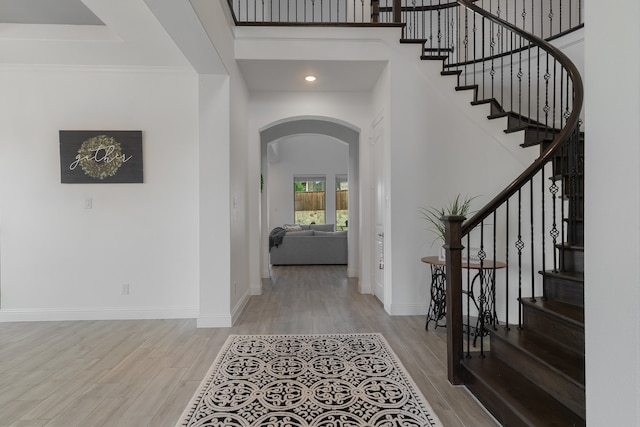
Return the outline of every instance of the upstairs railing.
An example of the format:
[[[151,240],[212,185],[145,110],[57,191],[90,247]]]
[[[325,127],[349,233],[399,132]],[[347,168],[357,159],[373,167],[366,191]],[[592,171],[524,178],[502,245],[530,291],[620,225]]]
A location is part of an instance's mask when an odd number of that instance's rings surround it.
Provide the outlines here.
[[[339,24],[371,23],[372,7],[370,1],[358,0],[227,0],[238,24],[261,24],[271,25],[275,24],[286,25],[316,25]]]
[[[561,36],[583,26],[583,0],[471,0],[475,5],[525,31],[547,40]],[[372,21],[381,23],[400,22],[406,24],[404,37],[408,39],[426,39],[432,42],[438,37],[443,41],[450,35],[454,34],[451,30],[452,10],[458,7],[458,2],[454,0],[372,0],[376,6],[373,10]]]
[[[451,21],[447,15],[451,9],[459,6],[455,0],[227,0],[237,24],[280,25],[380,24],[405,24],[405,38],[435,40],[436,34],[443,38],[450,32]],[[583,26],[583,0],[472,0],[475,4],[492,14],[528,32],[548,40],[574,30]]]

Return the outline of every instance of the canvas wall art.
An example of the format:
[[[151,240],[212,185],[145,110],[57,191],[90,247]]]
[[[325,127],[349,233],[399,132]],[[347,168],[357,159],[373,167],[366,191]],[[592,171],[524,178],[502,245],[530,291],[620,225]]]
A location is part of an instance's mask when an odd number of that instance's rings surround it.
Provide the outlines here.
[[[143,183],[142,131],[102,131],[64,130],[59,132],[61,176],[61,183]]]

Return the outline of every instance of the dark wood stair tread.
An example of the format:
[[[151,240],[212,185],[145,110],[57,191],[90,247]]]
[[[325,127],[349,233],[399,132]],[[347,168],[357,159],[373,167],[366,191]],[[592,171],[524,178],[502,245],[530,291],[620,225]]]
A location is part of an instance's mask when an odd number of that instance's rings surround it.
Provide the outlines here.
[[[478,85],[463,85],[459,86],[456,86],[455,89],[457,91],[473,90],[477,90],[478,89]]]
[[[399,40],[401,44],[423,44],[427,42],[429,40],[425,38],[420,39],[416,38],[417,39],[410,38],[412,39],[403,38]]]
[[[528,129],[528,125],[522,125],[518,126],[514,126],[504,130],[504,133],[508,134],[513,133],[524,131],[527,129]],[[520,145],[523,147],[525,147],[524,143]]]
[[[508,113],[504,112],[499,112],[501,113],[498,113],[487,116],[488,119],[490,120],[502,118],[507,116]]]
[[[429,53],[449,52],[453,52],[453,49],[451,48],[443,48],[425,47],[424,50],[424,52]]]
[[[539,272],[544,275],[558,278],[575,282],[584,282],[584,272],[568,271],[559,271],[547,270],[549,271]]]
[[[447,55],[421,55],[420,58],[422,60],[443,60],[448,59],[449,56]]]
[[[580,244],[575,244],[566,242],[564,243],[556,244],[556,248],[559,249],[565,250],[580,251],[584,251],[584,245]],[[582,222],[584,220],[581,218],[575,218],[576,221]]]
[[[536,297],[533,302],[530,298],[522,298],[521,303],[547,313],[563,318],[567,321],[577,326],[584,328],[584,310],[582,307],[553,300],[545,300],[541,297]]]
[[[553,427],[584,426],[586,421],[567,408],[522,375],[495,357],[489,352],[485,358],[475,357],[462,360],[462,365],[466,369],[470,388],[474,389],[482,395],[476,394],[480,401],[484,403],[497,419],[506,425],[520,425]],[[509,418],[510,413],[514,413],[518,420]],[[487,396],[486,392],[478,389],[490,390],[491,396]],[[499,407],[503,406],[506,410]]]
[[[585,365],[584,356],[559,345],[537,333],[524,329],[520,330],[514,327],[508,330],[499,326],[498,330],[491,330],[492,339],[497,338],[505,341],[524,352],[541,361],[552,369],[559,375],[567,377],[577,385],[584,389],[585,379]]]
[[[471,105],[481,105],[493,103],[498,104],[497,100],[496,100],[493,98],[486,98],[488,99],[483,99],[471,102]]]

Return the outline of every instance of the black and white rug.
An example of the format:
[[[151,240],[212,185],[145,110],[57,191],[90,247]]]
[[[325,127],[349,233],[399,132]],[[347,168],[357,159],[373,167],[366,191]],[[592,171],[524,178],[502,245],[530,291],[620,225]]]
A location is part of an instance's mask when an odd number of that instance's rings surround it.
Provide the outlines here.
[[[443,426],[381,334],[328,334],[324,335],[231,335],[228,339],[183,415],[176,426],[241,427],[410,427]]]

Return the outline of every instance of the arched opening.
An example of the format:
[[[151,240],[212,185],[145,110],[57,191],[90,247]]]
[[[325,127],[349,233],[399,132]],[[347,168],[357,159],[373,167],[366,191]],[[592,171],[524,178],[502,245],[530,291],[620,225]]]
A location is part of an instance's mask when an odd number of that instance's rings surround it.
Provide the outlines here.
[[[359,273],[360,249],[359,245],[360,227],[360,198],[359,153],[360,129],[346,122],[334,118],[315,116],[299,116],[280,120],[260,129],[261,161],[261,169],[263,184],[261,199],[261,274],[264,278],[269,277],[269,258],[268,235],[273,223],[270,219],[270,213],[279,207],[269,205],[269,175],[270,161],[282,155],[278,150],[294,140],[327,145],[336,144],[345,146],[347,171],[348,201],[348,214],[349,218],[348,227],[348,265],[347,274],[351,277],[357,277]],[[342,173],[336,173],[332,168],[327,179],[331,187],[335,189],[335,183],[345,179]],[[335,211],[327,212],[328,221],[339,222],[335,210],[336,202],[330,199],[328,205]],[[311,176],[319,172],[309,168],[305,170],[298,170],[298,174]],[[293,210],[287,214],[291,219],[290,223],[294,222]],[[293,179],[289,189],[293,198]],[[334,192],[328,197],[335,197]]]

